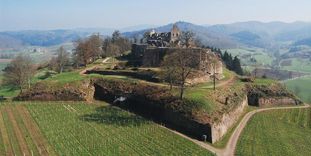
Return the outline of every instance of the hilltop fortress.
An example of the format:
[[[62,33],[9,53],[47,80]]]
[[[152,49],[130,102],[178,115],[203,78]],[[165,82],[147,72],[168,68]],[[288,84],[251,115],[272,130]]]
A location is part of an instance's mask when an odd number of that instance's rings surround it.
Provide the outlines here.
[[[191,50],[194,54],[192,56],[196,62],[197,66],[196,69],[201,72],[201,77],[209,78],[210,76],[215,75],[220,80],[223,76],[223,65],[220,56],[212,52],[211,49],[200,48],[196,47],[192,44],[187,48],[183,47],[180,43],[180,38],[182,33],[175,23],[170,32],[163,32],[159,33],[154,30],[145,33],[144,43],[138,44],[136,43],[132,45],[132,55],[134,56],[136,63],[142,66],[147,67],[159,67],[165,56],[171,53],[178,52],[182,52],[187,50]]]

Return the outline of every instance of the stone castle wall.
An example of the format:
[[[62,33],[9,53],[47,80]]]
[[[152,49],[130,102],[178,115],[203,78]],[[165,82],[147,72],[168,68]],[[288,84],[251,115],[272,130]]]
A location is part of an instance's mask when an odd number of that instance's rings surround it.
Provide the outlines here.
[[[195,48],[191,48],[190,50],[194,51],[192,57],[196,58],[195,61],[197,61],[197,70],[199,70],[207,74],[208,75],[212,75],[215,73],[221,77],[223,73],[223,66],[222,62],[219,57],[208,49]],[[144,47],[141,47],[141,49],[137,48],[136,52],[135,49],[132,51],[134,55],[140,57],[142,66],[147,67],[159,67],[165,56],[172,53],[177,52],[182,52],[189,49],[181,48],[148,48],[144,49]]]
[[[228,113],[223,115],[221,119],[218,123],[214,123],[212,126],[212,131],[211,129],[212,135],[211,133],[212,143],[214,143],[220,140],[228,131],[234,124],[238,122],[239,119],[244,112],[246,107],[248,106],[248,102],[247,97],[245,97],[241,104],[233,110]]]

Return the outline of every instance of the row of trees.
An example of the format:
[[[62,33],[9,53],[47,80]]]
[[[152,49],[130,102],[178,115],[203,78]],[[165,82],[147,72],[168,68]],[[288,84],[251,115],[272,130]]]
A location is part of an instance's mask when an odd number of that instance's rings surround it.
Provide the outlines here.
[[[48,66],[51,70],[61,73],[68,68],[78,67],[81,66],[85,66],[93,62],[99,58],[106,57],[119,56],[131,49],[131,44],[129,40],[121,36],[120,31],[115,31],[112,35],[112,37],[108,37],[104,39],[101,38],[99,34],[92,35],[88,38],[79,40],[75,42],[75,48],[72,54],[67,51],[64,47],[60,47],[57,51],[57,55],[49,61]],[[37,70],[37,66],[33,62],[30,56],[24,55],[21,54],[14,58],[7,66],[4,70],[4,78],[2,84],[18,87],[21,93],[25,88],[30,88],[32,78]]]
[[[63,72],[67,67],[74,67],[85,66],[95,61],[100,58],[109,57],[114,57],[119,56],[123,54],[131,48],[131,42],[126,38],[122,37],[120,31],[115,31],[112,35],[112,37],[108,37],[104,39],[101,38],[99,34],[92,35],[85,39],[80,39],[75,42],[75,47],[74,51],[71,56],[63,47],[60,47],[57,52],[57,56],[52,58],[49,64],[49,68],[59,73]]]
[[[92,63],[99,58],[106,57],[114,57],[122,55],[125,52],[130,50],[131,46],[131,42],[126,38],[122,37],[120,32],[119,31],[115,31],[112,35],[112,37],[108,37],[104,39],[103,39],[98,35],[100,34],[90,36],[89,38],[82,40],[78,40],[76,43],[76,48],[74,53],[73,54],[74,65],[79,66],[81,65],[85,66],[88,64]]]

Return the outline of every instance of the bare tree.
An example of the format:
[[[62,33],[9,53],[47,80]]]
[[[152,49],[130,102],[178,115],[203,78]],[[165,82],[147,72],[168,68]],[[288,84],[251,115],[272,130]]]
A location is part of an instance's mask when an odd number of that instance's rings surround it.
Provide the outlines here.
[[[114,31],[111,38],[109,37],[104,40],[103,47],[102,46],[103,52],[103,56],[107,56],[114,57],[122,55],[125,52],[130,50],[131,48],[131,42],[126,38],[121,36],[121,33],[118,31]]]
[[[194,67],[196,66],[196,62],[192,56],[192,49],[183,49],[185,50],[180,50],[172,53],[168,55],[164,58],[165,65],[164,67],[168,69],[166,72],[167,77],[170,77],[170,81],[174,82],[175,83],[179,86],[180,92],[180,99],[184,98],[183,97],[186,84],[186,80],[189,78],[190,74],[191,74],[195,71]]]
[[[179,38],[180,42],[181,45],[187,48],[191,47],[194,43],[194,38],[195,34],[191,31],[185,31],[184,33],[183,31]]]
[[[57,51],[57,57],[53,57],[50,61],[49,65],[52,70],[54,70],[59,73],[62,73],[65,67],[68,65],[69,61],[69,53],[67,52],[66,51],[62,45]]]
[[[73,54],[73,58],[75,58],[76,64],[82,64],[85,66],[88,64],[93,62],[101,56],[102,52],[102,44],[103,42],[98,33],[97,35],[93,35],[88,38],[84,40],[80,40],[76,41],[76,46],[75,51]]]
[[[160,75],[161,79],[162,79],[167,82],[169,83],[170,89],[171,91],[173,87],[173,86],[178,83],[177,82],[178,76],[175,70],[176,66],[175,68],[172,64],[172,62],[174,58],[170,57],[166,57],[163,61],[161,65],[162,67],[162,71]]]
[[[4,71],[4,75],[3,73],[4,79],[4,83],[7,85],[12,85],[18,87],[20,90],[20,92],[23,92],[23,89],[26,87],[30,88],[31,86],[31,79],[33,76],[35,72],[35,67],[32,63],[31,57],[23,55],[19,55],[11,61],[3,71]]]

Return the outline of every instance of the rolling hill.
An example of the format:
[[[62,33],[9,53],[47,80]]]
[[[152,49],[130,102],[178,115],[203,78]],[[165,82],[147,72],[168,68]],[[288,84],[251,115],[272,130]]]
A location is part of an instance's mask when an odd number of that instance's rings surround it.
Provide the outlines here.
[[[282,42],[293,43],[292,46],[304,44],[309,45],[309,40],[311,37],[311,23],[303,22],[286,23],[282,22],[272,22],[266,23],[254,21],[233,23],[231,24],[205,25],[198,25],[186,22],[178,21],[180,22],[175,22],[182,31],[193,31],[202,42],[203,44],[220,48],[235,48],[241,46],[250,46],[264,48],[278,47]],[[109,35],[116,29],[110,28],[76,28],[78,29],[58,30],[28,31],[22,31],[0,32],[0,48],[14,48],[27,45],[36,46],[48,46],[60,44],[66,42],[70,42],[97,32],[103,35]],[[123,33],[124,36],[131,38],[141,38],[145,32],[153,28],[157,31],[162,32],[170,31],[172,27],[173,23],[171,23],[166,25],[157,27],[153,25],[140,25],[118,29]]]

